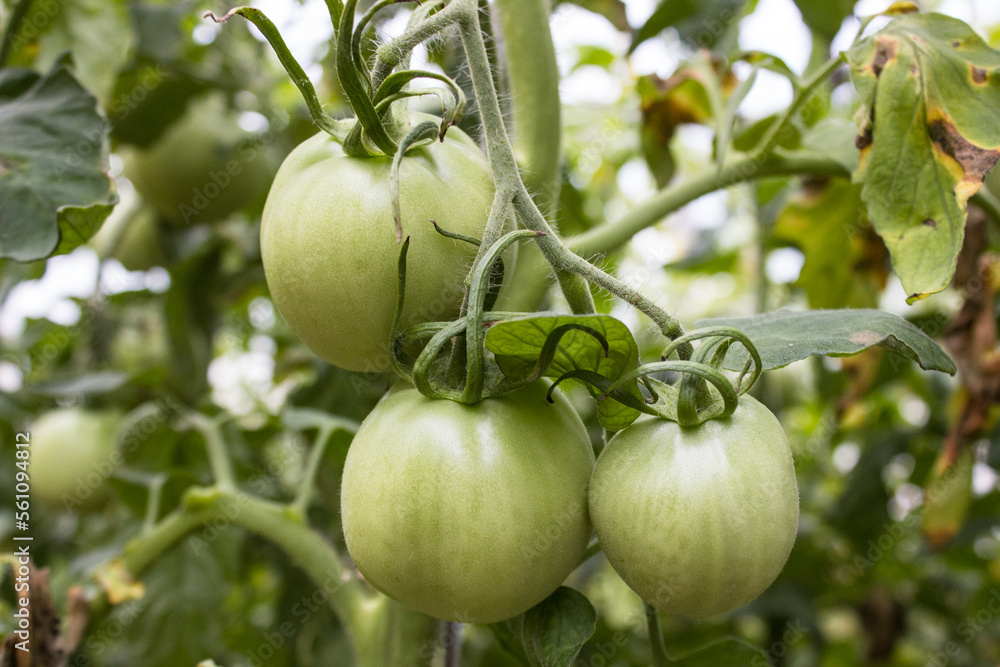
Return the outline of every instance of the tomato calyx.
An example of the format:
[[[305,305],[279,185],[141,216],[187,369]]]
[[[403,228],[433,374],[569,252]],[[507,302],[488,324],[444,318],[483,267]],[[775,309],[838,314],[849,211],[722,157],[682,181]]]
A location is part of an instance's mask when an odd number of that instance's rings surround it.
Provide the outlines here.
[[[398,0],[378,0],[364,13],[355,27],[356,0],[328,3],[334,28],[337,71],[340,84],[356,117],[355,123],[336,120],[324,111],[313,86],[274,25],[262,11],[248,7],[238,7],[219,18],[209,11],[204,16],[220,24],[238,14],[255,25],[268,41],[286,71],[301,93],[315,123],[342,144],[345,154],[351,157],[400,157],[419,141],[435,138],[442,142],[448,129],[459,121],[466,106],[466,97],[459,84],[445,74],[420,70],[397,71],[386,76],[374,75],[360,48],[374,15]],[[436,95],[441,101],[442,117],[431,136],[425,129],[408,128],[404,119],[397,118],[391,110],[394,102],[421,95]],[[420,90],[405,90],[408,84],[417,78],[438,80],[446,87]],[[414,17],[426,18],[431,9],[414,12]]]
[[[743,332],[731,327],[709,327],[688,333],[672,341],[662,352],[660,361],[641,365],[623,373],[614,381],[596,372],[584,369],[574,369],[555,379],[552,389],[566,379],[575,379],[598,389],[597,401],[612,399],[638,412],[672,420],[684,427],[694,427],[708,420],[730,417],[738,407],[739,398],[749,390],[759,377],[763,369],[761,358],[752,341]],[[723,364],[734,342],[744,347],[748,356],[734,384],[722,372]],[[680,380],[676,386],[657,380],[649,375],[664,372],[680,373]],[[688,360],[682,356],[690,343],[697,340],[705,340]],[[648,398],[625,389],[640,381],[649,394]]]
[[[400,331],[400,320],[405,300],[406,274],[406,260],[410,242],[409,236],[401,245],[398,267],[399,278],[392,350],[393,369],[422,394],[430,398],[445,399],[469,405],[477,403],[483,399],[509,393],[530,383],[524,382],[514,385],[503,382],[498,367],[486,363],[483,344],[484,330],[488,323],[518,315],[491,311],[504,276],[504,266],[501,254],[518,241],[536,238],[541,233],[521,229],[504,235],[479,256],[471,275],[462,315],[454,321],[425,323]],[[431,220],[436,231],[446,237],[481,246],[482,241],[444,230]],[[406,355],[406,348],[422,340],[428,340],[415,358]],[[450,352],[445,349],[451,343]]]

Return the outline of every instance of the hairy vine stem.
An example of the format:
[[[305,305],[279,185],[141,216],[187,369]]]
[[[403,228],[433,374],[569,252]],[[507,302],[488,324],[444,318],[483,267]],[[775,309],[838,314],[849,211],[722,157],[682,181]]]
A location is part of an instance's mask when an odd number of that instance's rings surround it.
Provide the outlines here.
[[[458,21],[460,12],[464,9],[454,2],[447,4],[440,10],[424,19],[397,37],[382,45],[377,49],[374,65],[372,69],[372,87],[377,90],[383,81],[392,73],[393,69],[403,62],[416,47]]]
[[[579,254],[587,256],[608,252],[625,244],[638,232],[656,224],[675,211],[703,196],[732,185],[762,178],[778,176],[792,176],[802,174],[850,177],[850,173],[844,165],[836,160],[818,155],[797,155],[773,153],[764,157],[750,156],[729,162],[720,172],[712,169],[659,191],[650,198],[632,209],[619,220],[602,224],[586,232],[567,239],[570,247]]]
[[[529,194],[519,175],[515,158],[502,116],[496,94],[484,41],[477,18],[478,5],[471,0],[452,0],[453,6],[465,8],[460,14],[458,22],[485,133],[487,152],[498,190],[512,192],[515,211],[524,228],[544,234],[535,240],[555,273],[571,308],[578,313],[594,313],[594,305],[588,282],[592,282],[631,304],[649,316],[659,327],[664,335],[672,339],[684,334],[681,324],[664,310],[614,277],[606,273],[572,252],[553,231]],[[485,240],[498,238],[501,229],[487,229],[477,262],[481,260],[489,243]]]

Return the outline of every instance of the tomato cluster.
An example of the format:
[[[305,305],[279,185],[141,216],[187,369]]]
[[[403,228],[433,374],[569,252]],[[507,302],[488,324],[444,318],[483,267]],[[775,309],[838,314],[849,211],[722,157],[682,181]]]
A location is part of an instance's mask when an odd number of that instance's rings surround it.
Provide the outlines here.
[[[493,623],[523,613],[552,594],[580,562],[594,531],[612,566],[644,600],[663,611],[702,616],[725,612],[756,598],[779,575],[795,540],[799,500],[789,445],[775,417],[760,403],[744,397],[733,415],[686,429],[663,419],[643,420],[615,434],[596,463],[586,428],[559,390],[546,402],[547,383],[540,382],[472,405],[426,397],[407,384],[390,391],[363,422],[349,450],[343,473],[341,505],[345,541],[357,568],[371,585],[404,604],[437,618],[466,622]],[[390,159],[348,157],[335,139],[321,133],[299,146],[281,166],[265,205],[261,231],[262,259],[273,300],[293,331],[319,356],[354,371],[388,371],[397,301],[399,247],[393,223]],[[401,160],[399,195],[405,233],[411,237],[401,326],[453,317],[458,312],[475,246],[439,235],[428,222],[470,237],[482,236],[494,192],[490,171],[477,145],[455,128],[443,140],[412,150]]]

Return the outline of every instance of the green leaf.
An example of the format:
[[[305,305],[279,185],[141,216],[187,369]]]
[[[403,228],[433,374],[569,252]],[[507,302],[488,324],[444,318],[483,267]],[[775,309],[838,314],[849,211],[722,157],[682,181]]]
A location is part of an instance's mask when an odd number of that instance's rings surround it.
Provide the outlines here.
[[[710,644],[673,663],[678,667],[717,667],[721,665],[770,665],[771,663],[764,651],[746,642],[736,639],[726,639]]]
[[[569,587],[560,587],[550,596],[524,614],[522,637],[526,652],[533,661],[542,667],[569,667],[578,655],[582,647],[595,631],[597,616],[593,606],[584,595]]]
[[[840,30],[844,20],[852,14],[856,0],[794,0],[801,13],[803,20],[812,31],[820,35],[828,41],[832,40]]]
[[[108,101],[119,71],[126,62],[131,44],[132,30],[125,3],[102,0],[62,0],[54,4],[59,8],[54,16],[46,17],[46,28],[39,40],[36,67],[48,69],[64,52],[71,51],[75,71],[81,83],[103,101]],[[38,12],[51,12],[51,8],[46,8],[44,3],[36,3]]]
[[[87,396],[105,394],[115,391],[128,384],[129,378],[128,374],[106,371],[74,376],[64,380],[55,380],[26,385],[24,389],[33,393],[52,397]]]
[[[853,178],[862,185],[862,195],[874,226],[889,248],[895,269],[912,302],[949,286],[963,242],[967,200],[978,191],[986,174],[1000,157],[1000,52],[989,47],[966,23],[938,14],[897,16],[886,28],[853,46],[847,53],[851,77],[865,107],[859,114],[860,163]]]
[[[550,363],[544,373],[544,377],[557,378],[570,371],[582,370],[594,372],[613,382],[624,372],[637,366],[639,353],[634,338],[626,325],[609,315],[544,315],[527,315],[526,317],[495,323],[486,334],[485,347],[493,353],[505,377],[514,382],[522,381],[532,375],[548,338],[558,328],[573,325],[589,328],[601,334],[608,344],[607,356],[600,340],[585,331],[577,329],[566,331],[561,338]],[[639,412],[613,400],[601,400],[598,405],[599,420],[606,429],[618,430],[628,425],[638,417]],[[633,384],[623,390],[642,400],[637,384]],[[594,396],[599,392],[589,387]]]
[[[21,261],[32,261],[71,250],[91,237],[117,201],[112,181],[106,172],[107,157],[106,124],[98,108],[96,99],[80,85],[65,66],[58,65],[43,77],[31,71],[11,69],[0,71],[0,202],[0,256]]]
[[[520,616],[490,626],[500,645],[509,653],[532,667],[570,667],[586,642],[595,632],[597,617],[596,612],[586,596],[569,587],[560,587],[546,599]]]
[[[711,49],[728,30],[737,25],[743,14],[743,9],[748,0],[662,0],[647,22],[635,32],[628,52],[633,51],[643,42],[657,35],[667,28],[672,27],[676,29],[681,39],[696,48]]]
[[[784,309],[751,317],[716,318],[699,321],[696,327],[729,326],[742,330],[753,342],[761,356],[764,370],[778,368],[809,357],[822,355],[841,356],[853,355],[874,346],[879,346],[896,352],[916,362],[925,370],[936,370],[951,374],[955,374],[956,366],[945,352],[923,331],[900,317],[882,311],[869,309],[820,310],[802,312]],[[730,370],[741,370],[747,355],[739,348],[734,348],[725,359],[725,367]]]
[[[833,118],[827,118],[818,122],[803,133],[801,140],[801,146],[796,153],[809,152],[827,159],[833,159],[842,165],[847,173],[852,173],[857,169],[859,161],[859,151],[855,143],[856,128],[850,121]]]
[[[618,30],[624,32],[629,32],[631,28],[628,21],[625,3],[621,0],[563,0],[604,17]]]
[[[824,182],[808,184],[801,193],[791,199],[775,221],[774,234],[778,239],[794,243],[803,253],[806,259],[796,284],[806,290],[811,308],[862,308],[875,306],[888,278],[882,243],[868,225],[860,196],[860,187],[843,179],[832,179]]]
[[[640,77],[637,83],[642,113],[641,142],[644,157],[660,188],[664,187],[673,177],[675,166],[670,143],[677,127],[685,123],[709,124],[715,117],[723,112],[723,95],[736,86],[736,79],[728,72],[721,71],[718,63],[699,56],[691,59],[665,80],[654,74]]]

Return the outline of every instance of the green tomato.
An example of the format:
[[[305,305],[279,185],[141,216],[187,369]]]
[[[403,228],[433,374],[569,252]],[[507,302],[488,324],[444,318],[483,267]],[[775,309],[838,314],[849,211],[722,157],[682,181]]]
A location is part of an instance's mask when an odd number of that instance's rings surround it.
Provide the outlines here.
[[[597,461],[590,489],[590,513],[598,539],[611,565],[637,594],[660,611],[703,617],[734,610],[759,596],[779,575],[794,545],[798,519],[798,490],[789,444],[777,419],[765,406],[745,395],[731,418],[711,420],[692,428],[683,428],[671,421],[656,419],[640,421],[614,435]]]
[[[30,454],[28,470],[31,488],[31,496],[48,505],[70,509],[92,509],[105,498],[107,478],[113,473],[119,461],[116,446],[116,430],[120,421],[120,414],[112,412],[98,412],[75,408],[62,408],[45,413],[37,419],[30,430]]]
[[[586,430],[566,398],[556,392],[554,405],[545,402],[546,384],[539,382],[520,391],[467,406],[447,400],[430,400],[411,388],[389,393],[364,420],[349,449],[343,473],[341,508],[346,545],[358,569],[373,586],[405,605],[437,618],[465,622],[490,623],[520,614],[550,596],[577,565],[592,533],[587,513],[587,486],[595,461]]]
[[[269,192],[261,224],[261,251],[267,282],[276,306],[293,331],[314,353],[335,365],[352,371],[383,372],[391,370],[390,342],[397,298],[399,246],[397,242],[390,197],[390,158],[351,158],[333,138],[321,132],[296,148],[283,163]],[[457,128],[450,129],[445,140],[409,151],[400,168],[400,196],[403,231],[411,240],[407,261],[406,294],[401,326],[453,318],[458,313],[467,273],[478,250],[473,245],[438,235],[428,221],[433,220],[447,230],[481,239],[490,208],[494,189],[490,171],[478,146]],[[413,121],[429,118],[415,115]]]
[[[177,224],[191,224],[220,220],[249,205],[263,196],[274,172],[271,151],[265,146],[255,142],[252,134],[240,128],[235,115],[220,94],[211,94],[190,102],[184,115],[174,123],[149,147],[128,152],[124,156],[124,173],[147,202],[165,218]]]
[[[171,351],[163,315],[160,310],[148,308],[132,308],[117,325],[111,342],[110,353],[112,367],[131,373],[155,367],[169,367],[174,361]]]

